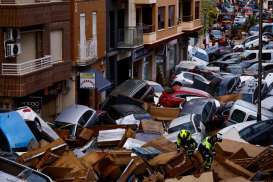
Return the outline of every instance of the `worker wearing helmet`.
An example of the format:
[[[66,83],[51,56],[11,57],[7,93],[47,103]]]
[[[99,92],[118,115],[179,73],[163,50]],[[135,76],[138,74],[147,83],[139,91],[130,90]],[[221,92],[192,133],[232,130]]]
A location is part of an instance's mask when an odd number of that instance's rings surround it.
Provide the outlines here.
[[[199,146],[198,149],[203,158],[204,163],[203,164],[205,169],[208,170],[210,169],[213,161],[213,157],[214,157],[216,153],[215,152],[215,144],[222,141],[221,139],[216,136],[218,135],[212,135],[214,136],[209,137],[211,136],[206,137]]]
[[[181,147],[184,148],[184,149],[189,156],[193,155],[194,152],[197,147],[197,145],[196,141],[192,138],[191,134],[188,130],[182,129],[179,133],[177,137],[177,151],[179,152]]]

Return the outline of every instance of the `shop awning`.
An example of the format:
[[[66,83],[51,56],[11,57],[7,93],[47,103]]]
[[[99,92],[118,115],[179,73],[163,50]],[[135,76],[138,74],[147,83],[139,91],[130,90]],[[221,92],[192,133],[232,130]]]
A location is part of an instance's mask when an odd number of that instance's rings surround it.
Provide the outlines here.
[[[96,88],[98,92],[102,92],[107,90],[111,88],[112,87],[112,83],[108,80],[105,78],[104,77],[102,73],[101,72],[94,69],[91,69],[85,72],[90,73],[94,73],[95,75],[95,88]]]

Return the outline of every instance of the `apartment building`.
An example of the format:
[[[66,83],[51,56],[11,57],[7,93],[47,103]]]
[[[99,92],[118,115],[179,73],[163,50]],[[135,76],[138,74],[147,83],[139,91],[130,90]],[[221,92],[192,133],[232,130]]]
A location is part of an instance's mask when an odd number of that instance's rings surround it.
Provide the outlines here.
[[[91,1],[79,0],[77,1],[72,1],[72,58],[74,67],[73,76],[75,78],[72,84],[75,92],[74,95],[77,103],[86,105],[90,106],[94,108],[98,108],[99,103],[105,96],[105,91],[112,85],[109,81],[105,79],[105,62],[106,44],[106,40],[105,36],[106,34],[105,13],[106,15],[105,6],[105,0],[93,0]],[[88,77],[94,79],[94,85],[86,86],[82,86],[82,83],[88,80]]]
[[[0,3],[0,95],[0,107],[10,109],[24,105],[30,106],[48,120],[53,120],[57,113],[61,112],[64,107],[73,103],[69,98],[70,88],[71,66],[70,29],[70,3],[66,1],[36,0],[1,0]]]
[[[106,47],[107,53],[106,57],[108,78],[117,85],[129,78],[151,80],[155,80],[162,83],[168,77],[171,70],[180,60],[186,59],[188,42],[188,38],[193,36],[198,37],[197,33],[202,27],[200,19],[200,1],[194,0],[122,0],[118,1],[112,0],[106,0],[107,20],[107,43]]]

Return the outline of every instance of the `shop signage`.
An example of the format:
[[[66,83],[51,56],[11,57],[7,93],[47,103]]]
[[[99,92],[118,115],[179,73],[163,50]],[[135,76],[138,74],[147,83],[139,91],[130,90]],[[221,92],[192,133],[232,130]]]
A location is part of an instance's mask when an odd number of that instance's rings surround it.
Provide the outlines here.
[[[91,89],[95,88],[95,75],[96,77],[95,73],[80,73],[80,88],[83,89]]]

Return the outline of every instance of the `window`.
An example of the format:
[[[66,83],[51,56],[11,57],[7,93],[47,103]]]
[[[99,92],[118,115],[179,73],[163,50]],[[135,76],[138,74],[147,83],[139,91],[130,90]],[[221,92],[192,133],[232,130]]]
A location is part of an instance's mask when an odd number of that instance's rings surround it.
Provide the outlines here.
[[[172,5],[170,6],[169,7],[169,11],[168,26],[170,27],[174,26],[175,22],[174,23],[175,17],[175,7],[176,6]]]
[[[158,10],[158,30],[163,29],[164,29],[165,25],[165,7],[159,7]]]
[[[257,118],[255,116],[249,115],[247,119],[247,121],[250,121],[257,120]]]
[[[271,60],[271,53],[263,53],[262,56],[262,60]]]
[[[272,32],[272,27],[270,26],[265,26],[263,30],[263,32]]]
[[[247,56],[246,57],[247,60],[251,60],[256,58],[256,53],[252,53]]]
[[[93,112],[89,110],[90,111],[86,111],[81,117],[79,121],[79,124],[82,126],[84,126],[90,119],[93,113]]]
[[[200,18],[199,13],[200,15],[200,2],[196,2],[195,5],[195,19],[199,19]]]
[[[92,37],[95,38],[96,38],[97,32],[97,13],[96,12],[92,12]]]
[[[193,75],[189,73],[185,73],[184,72],[183,77],[190,80],[193,80]]]
[[[249,137],[251,137],[256,134],[257,134],[262,131],[271,126],[271,123],[265,122],[261,122],[254,124],[244,129],[239,132],[240,136],[247,141]]]
[[[201,76],[197,75],[194,75],[194,79],[202,82],[206,82],[206,79]]]
[[[231,120],[236,122],[239,123],[243,122],[246,115],[246,113],[240,110],[236,109],[235,109],[232,114],[231,116]]]
[[[63,49],[62,51],[63,46],[62,42],[63,40],[62,35],[62,31],[60,30],[56,31],[54,31],[50,32],[50,52],[52,56],[52,60],[55,61],[61,61],[63,60],[62,56],[63,57],[62,53]]]

